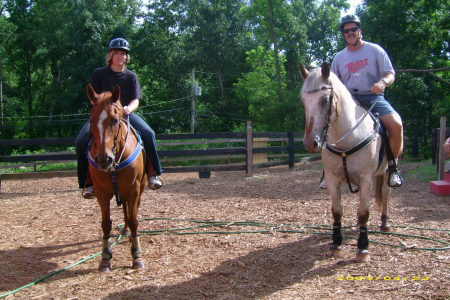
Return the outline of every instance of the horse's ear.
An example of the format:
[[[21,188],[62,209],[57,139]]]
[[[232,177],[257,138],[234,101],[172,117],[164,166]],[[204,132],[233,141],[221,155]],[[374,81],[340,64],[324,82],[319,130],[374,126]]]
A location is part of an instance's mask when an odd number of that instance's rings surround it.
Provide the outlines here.
[[[87,89],[87,94],[90,101],[93,106],[98,100],[98,98],[92,86],[90,85],[92,84],[88,84]]]
[[[309,73],[309,71],[305,68],[303,64],[300,64],[299,69],[300,69],[300,73],[302,78],[305,79],[308,77]]]
[[[323,63],[321,69],[322,78],[325,82],[329,77],[330,73],[330,67],[327,63]]]
[[[117,83],[114,88],[113,88],[111,100],[114,102],[116,102],[120,100],[120,96],[121,92],[120,87]]]

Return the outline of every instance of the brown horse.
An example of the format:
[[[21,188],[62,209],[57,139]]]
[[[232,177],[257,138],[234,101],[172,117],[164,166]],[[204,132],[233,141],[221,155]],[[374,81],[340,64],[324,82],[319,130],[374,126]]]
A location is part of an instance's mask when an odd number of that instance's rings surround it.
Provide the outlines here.
[[[115,195],[119,205],[123,201],[123,207],[125,226],[122,233],[125,234],[128,227],[131,232],[131,253],[133,258],[132,269],[144,269],[144,264],[141,258],[141,249],[137,233],[138,225],[138,209],[146,180],[144,156],[137,138],[130,130],[130,126],[123,118],[123,108],[120,101],[120,88],[117,84],[112,92],[105,92],[97,95],[92,87],[88,84],[87,91],[88,97],[92,105],[90,116],[90,128],[93,139],[91,148],[88,154],[90,176],[93,182],[95,192],[102,214],[103,245],[102,258],[98,269],[103,272],[110,270],[112,254],[110,239],[112,224],[110,217],[110,200]]]

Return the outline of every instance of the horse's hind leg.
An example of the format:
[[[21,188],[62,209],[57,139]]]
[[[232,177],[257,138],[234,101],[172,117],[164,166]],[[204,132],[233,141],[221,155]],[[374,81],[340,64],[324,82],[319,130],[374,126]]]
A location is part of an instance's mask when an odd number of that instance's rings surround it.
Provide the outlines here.
[[[123,206],[124,220],[124,227],[122,229],[120,234],[124,236],[129,237],[131,234],[128,223],[128,213],[129,215],[128,209],[128,205],[124,204]]]
[[[140,197],[138,194],[133,200],[127,201],[128,211],[128,223],[131,233],[131,238],[130,236],[131,244],[131,254],[133,258],[132,268],[141,270],[145,268],[144,263],[142,259],[142,252],[140,244],[139,237],[137,234],[138,224],[138,205],[140,201]]]
[[[100,206],[102,215],[102,221],[101,223],[103,234],[102,255],[101,253],[102,259],[99,265],[99,271],[104,272],[110,271],[111,265],[110,261],[112,257],[112,252],[110,240],[110,235],[112,227],[112,222],[110,218],[110,204],[109,206],[110,201],[103,199],[103,200],[98,197],[98,202]]]
[[[388,206],[388,201],[390,196],[391,190],[388,186],[387,183],[387,175],[383,176],[381,176],[377,177],[376,182],[376,191],[375,196],[378,207],[381,212],[381,221],[380,230],[384,232],[392,231],[391,230],[391,228],[388,223],[388,212],[387,214]]]

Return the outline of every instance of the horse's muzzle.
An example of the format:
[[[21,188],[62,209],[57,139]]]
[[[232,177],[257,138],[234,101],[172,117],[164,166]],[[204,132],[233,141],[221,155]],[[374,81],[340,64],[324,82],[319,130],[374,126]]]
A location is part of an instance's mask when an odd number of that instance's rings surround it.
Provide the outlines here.
[[[95,157],[95,161],[100,168],[104,170],[109,170],[113,167],[114,159],[115,158],[110,155],[100,155]]]
[[[305,146],[309,152],[316,153],[320,152],[322,150],[323,142],[322,138],[320,136],[316,135],[315,135],[313,139],[309,138],[305,138],[304,141]]]

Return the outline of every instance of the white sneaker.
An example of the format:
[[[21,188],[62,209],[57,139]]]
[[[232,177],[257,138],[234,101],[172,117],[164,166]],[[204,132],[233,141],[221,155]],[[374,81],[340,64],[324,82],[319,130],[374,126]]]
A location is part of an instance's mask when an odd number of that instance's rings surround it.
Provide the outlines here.
[[[94,199],[95,197],[94,189],[93,185],[91,185],[84,188],[83,187],[82,194],[83,198],[88,199]]]
[[[149,176],[148,181],[148,182],[150,189],[155,190],[156,190],[162,187],[163,185],[163,183],[159,176]]]
[[[322,189],[326,189],[327,187],[327,186],[326,182],[325,177],[323,177],[320,183],[319,187]]]
[[[395,169],[396,170],[393,170],[389,171],[388,181],[388,185],[392,188],[400,187],[403,183],[403,180],[401,176],[400,175],[399,171]]]

